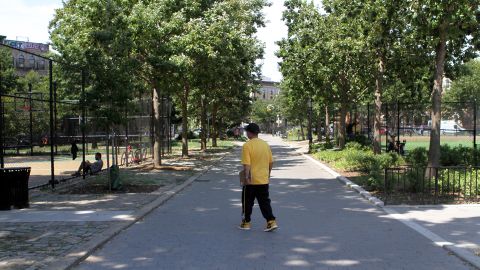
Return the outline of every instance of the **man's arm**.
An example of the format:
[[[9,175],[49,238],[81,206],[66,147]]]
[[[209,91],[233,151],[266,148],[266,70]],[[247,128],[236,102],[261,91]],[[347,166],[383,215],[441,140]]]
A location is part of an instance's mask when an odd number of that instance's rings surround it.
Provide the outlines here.
[[[245,174],[245,184],[250,184],[251,182],[251,167],[250,165],[246,165],[244,164],[243,166]]]
[[[269,165],[269,177],[270,179],[272,169],[273,167],[273,162],[270,162]]]

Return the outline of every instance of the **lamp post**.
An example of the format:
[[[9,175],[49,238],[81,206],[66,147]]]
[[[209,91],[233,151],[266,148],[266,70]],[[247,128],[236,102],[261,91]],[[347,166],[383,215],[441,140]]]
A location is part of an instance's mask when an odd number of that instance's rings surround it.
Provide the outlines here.
[[[268,125],[269,123],[270,128],[270,132],[271,132],[273,136],[274,132],[274,122],[275,121],[271,120],[271,116],[269,115],[268,118],[269,120],[270,118]],[[268,106],[267,104],[267,109],[266,109],[269,114],[271,113],[273,112],[275,108],[273,104],[269,104]]]
[[[308,136],[309,144],[308,153],[311,153],[312,151],[313,138],[312,133],[312,99],[310,98],[309,97],[307,105],[308,107]]]

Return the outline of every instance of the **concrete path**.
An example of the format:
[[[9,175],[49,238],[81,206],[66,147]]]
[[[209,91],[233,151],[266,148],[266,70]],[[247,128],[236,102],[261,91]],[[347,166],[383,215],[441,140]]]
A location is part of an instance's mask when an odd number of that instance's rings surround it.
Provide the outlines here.
[[[24,210],[14,210],[3,213],[0,216],[0,223],[33,222],[72,222],[103,221],[122,221],[133,220],[132,215],[133,211],[97,211],[93,210],[71,211],[38,211],[26,209]]]
[[[356,193],[345,188],[330,175],[312,162],[297,154],[278,139],[267,137],[273,148],[276,161],[271,183],[271,198],[280,229],[272,233],[263,232],[264,221],[257,206],[254,210],[252,231],[241,231],[236,228],[241,220],[240,188],[238,184],[237,174],[239,169],[238,151],[225,159],[219,167],[211,170],[171,200],[109,242],[80,265],[77,269],[370,269],[472,269],[468,265],[435,245],[429,240],[365,201]]]
[[[446,205],[424,206],[388,206],[386,210],[392,210],[396,212],[395,217],[402,220],[406,220],[415,222],[432,232],[438,235],[457,247],[461,248],[465,248],[478,255],[480,252],[480,205],[477,204],[467,205]]]

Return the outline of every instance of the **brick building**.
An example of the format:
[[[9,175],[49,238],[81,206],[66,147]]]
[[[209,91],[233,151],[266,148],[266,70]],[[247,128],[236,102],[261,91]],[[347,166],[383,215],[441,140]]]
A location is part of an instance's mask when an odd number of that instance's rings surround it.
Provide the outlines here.
[[[267,77],[263,77],[261,83],[260,81],[261,88],[260,86],[259,92],[253,94],[254,98],[256,99],[260,99],[268,101],[273,101],[273,100],[276,96],[280,94],[280,89],[278,86],[278,82],[275,82],[268,78]]]
[[[42,76],[48,75],[49,65],[48,61],[44,59],[31,54],[12,49],[12,65],[16,68],[17,75],[21,76],[32,70],[36,71]],[[39,55],[44,55],[49,52],[49,45],[47,44],[13,40],[3,39],[2,43],[6,45]]]

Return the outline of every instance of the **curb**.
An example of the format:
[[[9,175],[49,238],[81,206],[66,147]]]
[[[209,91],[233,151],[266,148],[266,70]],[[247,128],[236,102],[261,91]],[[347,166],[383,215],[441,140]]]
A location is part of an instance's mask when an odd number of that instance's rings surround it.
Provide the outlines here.
[[[457,247],[454,245],[443,245],[443,248],[448,251],[451,252],[458,257],[464,261],[474,266],[475,268],[480,269],[480,258],[472,253],[463,248]]]
[[[97,237],[72,250],[61,258],[56,259],[47,265],[44,269],[61,270],[67,270],[72,268],[77,265],[116,236],[143,218],[170,199],[175,195],[189,186],[197,179],[207,172],[217,163],[224,159],[229,153],[227,153],[205,169],[188,178],[184,183],[170,190],[166,191],[159,197],[141,208],[134,213],[133,214],[133,220],[123,222],[114,225]]]
[[[394,218],[422,235],[433,242],[436,245],[452,253],[460,259],[470,264],[480,270],[480,258],[468,250],[457,246],[454,244],[445,240],[416,222],[409,220],[405,220],[393,217]],[[398,214],[395,210],[386,208],[384,202],[372,195],[361,187],[335,171],[326,165],[306,154],[302,153],[304,157],[312,161],[329,173],[346,186],[354,190],[367,200],[372,204],[384,210],[387,214],[392,215]]]
[[[318,165],[323,169],[335,177],[338,181],[342,183],[346,186],[354,190],[358,193],[369,202],[374,205],[378,207],[383,208],[385,205],[383,201],[374,196],[369,192],[365,190],[360,186],[354,183],[347,178],[341,175],[332,169],[309,155],[302,153],[303,156],[312,161]]]

